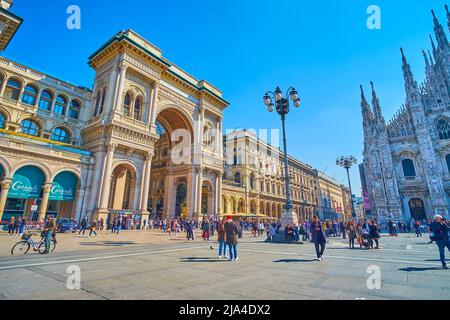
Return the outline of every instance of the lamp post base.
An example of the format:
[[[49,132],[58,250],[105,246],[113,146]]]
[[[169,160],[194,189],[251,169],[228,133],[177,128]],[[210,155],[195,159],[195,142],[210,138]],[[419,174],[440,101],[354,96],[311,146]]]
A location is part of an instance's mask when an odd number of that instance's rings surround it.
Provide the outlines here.
[[[284,209],[282,214],[281,216],[281,220],[282,228],[285,228],[288,224],[292,227],[294,224],[298,226],[298,218],[297,213],[293,210],[295,209]]]

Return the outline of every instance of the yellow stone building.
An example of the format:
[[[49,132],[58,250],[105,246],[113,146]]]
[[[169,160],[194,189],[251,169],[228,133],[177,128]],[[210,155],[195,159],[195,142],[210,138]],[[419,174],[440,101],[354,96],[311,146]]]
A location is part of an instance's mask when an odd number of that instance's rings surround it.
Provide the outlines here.
[[[284,173],[284,153],[278,148],[273,146],[258,138],[255,132],[247,130],[238,130],[224,135],[224,145],[226,150],[223,183],[222,201],[223,205],[223,214],[236,215],[264,215],[271,218],[280,219],[285,202],[286,196]],[[297,214],[299,219],[311,219],[314,214],[318,214],[323,219],[348,219],[351,214],[349,209],[350,203],[344,201],[349,201],[348,190],[336,181],[310,166],[290,156],[288,158],[291,193],[294,210]]]

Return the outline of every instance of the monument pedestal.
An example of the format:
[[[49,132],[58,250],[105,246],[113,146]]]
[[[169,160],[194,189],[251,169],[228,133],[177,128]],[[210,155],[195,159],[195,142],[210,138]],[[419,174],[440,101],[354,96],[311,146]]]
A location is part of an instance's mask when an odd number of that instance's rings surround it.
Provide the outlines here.
[[[288,210],[284,209],[282,214],[281,216],[281,220],[282,228],[284,229],[288,224],[292,227],[294,224],[298,226],[298,217],[294,209],[290,209]]]
[[[278,232],[278,233],[274,235],[271,241],[267,240],[266,242],[275,243],[299,244],[303,244],[303,242],[301,241],[293,241],[289,242],[286,240],[285,231],[285,227],[289,224],[292,228],[294,224],[298,227],[299,227],[297,214],[296,213],[293,209],[289,209],[289,210],[284,209],[284,210],[281,217],[281,222],[282,226]]]

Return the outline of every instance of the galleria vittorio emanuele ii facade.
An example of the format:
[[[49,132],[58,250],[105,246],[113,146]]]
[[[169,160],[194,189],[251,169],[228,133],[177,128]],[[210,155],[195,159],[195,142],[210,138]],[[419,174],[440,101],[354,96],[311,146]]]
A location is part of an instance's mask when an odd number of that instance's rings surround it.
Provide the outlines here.
[[[243,189],[227,182],[233,166],[225,166],[228,171],[224,175],[224,145],[222,135],[223,111],[228,105],[220,90],[204,80],[198,80],[165,58],[161,50],[131,30],[118,32],[89,57],[89,64],[95,71],[94,85],[92,89],[74,85],[5,58],[0,57],[0,173],[1,179],[0,214],[1,220],[7,220],[12,216],[26,216],[30,219],[40,221],[47,215],[77,219],[104,219],[108,224],[116,215],[127,216],[137,224],[150,217],[183,217],[194,218],[206,215],[253,213],[275,218],[280,216],[284,199],[280,177],[266,177],[258,181],[258,197],[245,199],[243,205],[240,195],[236,198],[230,195],[230,188],[235,188],[235,194],[243,194]],[[344,204],[346,188],[333,181],[337,194],[320,188],[317,171],[291,157],[290,164],[295,164],[294,199],[298,213],[305,218],[323,212],[344,215],[349,206]],[[11,1],[2,1],[1,13],[9,28],[16,27],[2,33],[1,43],[5,49],[22,20],[8,11]],[[243,171],[243,179],[252,176]],[[275,165],[282,168],[279,160]]]

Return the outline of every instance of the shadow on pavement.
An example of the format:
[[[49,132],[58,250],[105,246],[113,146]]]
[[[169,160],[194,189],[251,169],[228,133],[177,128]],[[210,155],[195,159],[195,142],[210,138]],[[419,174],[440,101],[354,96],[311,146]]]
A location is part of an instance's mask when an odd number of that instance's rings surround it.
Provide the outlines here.
[[[181,262],[218,262],[229,261],[225,259],[221,260],[215,257],[186,257],[184,258],[180,258]]]
[[[96,242],[80,242],[79,244],[83,246],[122,246],[135,245],[138,244],[133,241],[120,241],[122,242],[116,241],[100,241]]]
[[[398,269],[399,271],[412,272],[428,271],[433,270],[440,270],[443,268],[435,267],[422,268],[412,267],[409,267],[405,268]]]
[[[275,260],[272,262],[277,263],[289,263],[298,262],[296,263],[305,262],[314,262],[318,260],[316,259],[308,259],[310,260],[304,259],[278,259],[280,260]]]

